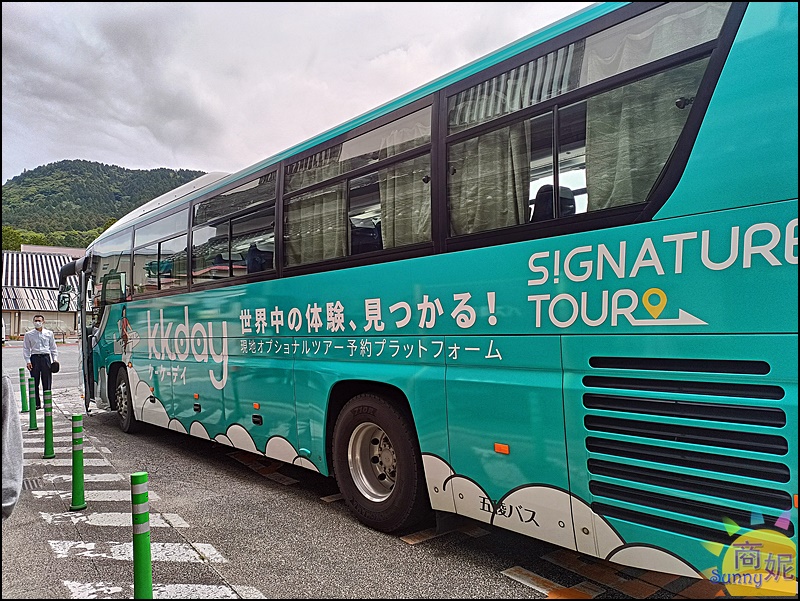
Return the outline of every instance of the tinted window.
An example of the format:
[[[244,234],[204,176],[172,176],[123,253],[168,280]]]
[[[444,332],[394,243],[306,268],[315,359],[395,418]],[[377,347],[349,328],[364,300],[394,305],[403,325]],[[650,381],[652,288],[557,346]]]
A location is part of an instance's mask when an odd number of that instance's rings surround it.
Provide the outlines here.
[[[431,106],[396,120],[386,125],[340,144],[334,145],[287,166],[284,187],[285,193],[290,193],[395,155],[401,152],[421,146],[430,142],[431,130]]]
[[[162,238],[187,230],[188,222],[188,209],[185,209],[147,225],[140,227],[135,230],[135,235],[134,246],[137,247]]]

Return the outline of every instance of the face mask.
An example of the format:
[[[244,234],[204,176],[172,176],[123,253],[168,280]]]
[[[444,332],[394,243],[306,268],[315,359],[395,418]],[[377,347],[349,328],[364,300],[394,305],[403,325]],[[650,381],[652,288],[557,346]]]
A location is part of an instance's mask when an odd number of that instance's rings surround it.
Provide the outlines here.
[[[39,321],[34,321],[34,325],[36,329],[42,329],[43,326],[43,322]]]

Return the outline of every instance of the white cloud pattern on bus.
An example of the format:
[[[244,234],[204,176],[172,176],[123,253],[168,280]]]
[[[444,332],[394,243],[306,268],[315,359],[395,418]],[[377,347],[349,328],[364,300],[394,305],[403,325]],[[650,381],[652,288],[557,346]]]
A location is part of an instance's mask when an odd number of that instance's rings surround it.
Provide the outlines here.
[[[170,417],[160,399],[154,395],[149,384],[140,378],[137,371],[130,363],[130,357],[123,357],[126,362],[135,419],[150,423],[199,438],[213,441],[238,449],[285,462],[317,472],[320,470],[309,460],[301,456],[288,440],[279,436],[273,436],[267,441],[265,451],[259,450],[250,433],[241,424],[232,424],[224,434],[219,434],[212,439],[204,425],[198,421],[193,421],[188,431],[180,420]]]
[[[566,491],[547,485],[530,485],[517,488],[499,499],[493,499],[473,480],[455,473],[445,460],[430,454],[423,454],[423,463],[433,509],[452,512],[489,524],[582,552],[589,552],[586,548],[576,549],[573,516],[584,523],[592,523],[592,544],[596,546],[596,551],[589,554],[629,566],[658,571],[664,571],[694,578],[701,577],[697,570],[670,552],[651,545],[626,542],[602,515],[597,514],[582,500]]]

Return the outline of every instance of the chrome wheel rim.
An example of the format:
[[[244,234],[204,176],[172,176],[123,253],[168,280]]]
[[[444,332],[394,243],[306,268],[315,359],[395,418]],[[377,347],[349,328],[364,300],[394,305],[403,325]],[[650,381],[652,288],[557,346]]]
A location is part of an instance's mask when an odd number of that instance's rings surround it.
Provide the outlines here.
[[[125,381],[118,383],[116,389],[116,396],[117,412],[122,419],[125,419],[130,409],[129,404],[129,398],[127,383]]]
[[[363,496],[373,502],[382,502],[389,498],[395,485],[397,465],[395,452],[388,436],[380,427],[373,423],[365,423],[359,425],[352,433],[348,447],[348,462],[351,476],[355,485]]]

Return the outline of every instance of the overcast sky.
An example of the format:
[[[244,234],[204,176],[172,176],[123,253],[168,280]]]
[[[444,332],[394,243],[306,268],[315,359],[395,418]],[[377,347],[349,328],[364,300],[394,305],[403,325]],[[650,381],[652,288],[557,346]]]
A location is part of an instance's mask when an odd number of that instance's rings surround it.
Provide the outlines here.
[[[393,99],[586,6],[589,2],[499,3],[54,3],[2,2],[2,183],[29,169],[65,159],[83,159],[135,169],[167,168],[236,172]]]

